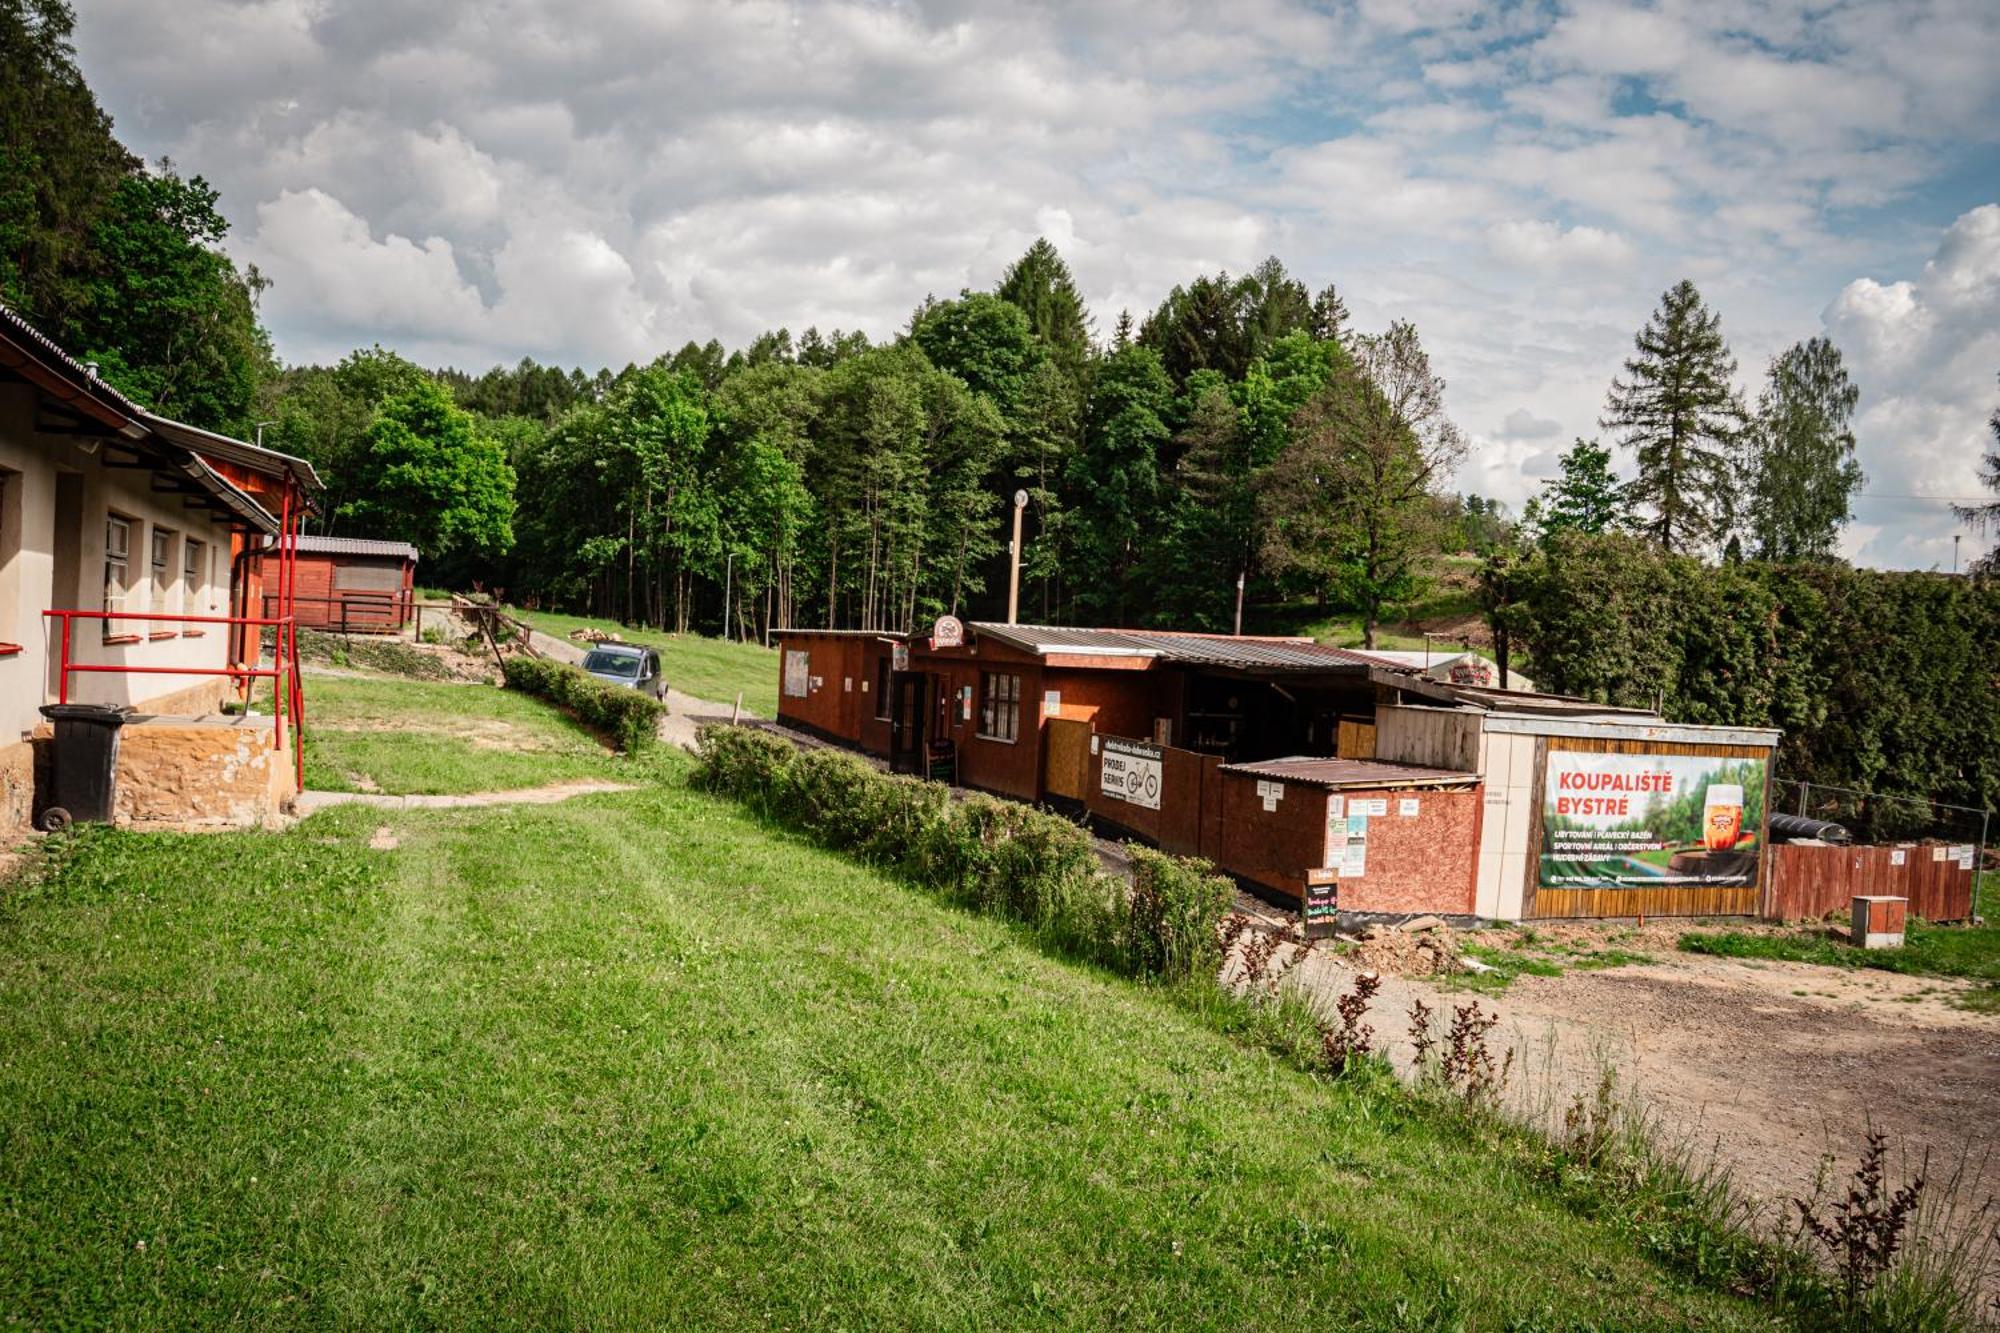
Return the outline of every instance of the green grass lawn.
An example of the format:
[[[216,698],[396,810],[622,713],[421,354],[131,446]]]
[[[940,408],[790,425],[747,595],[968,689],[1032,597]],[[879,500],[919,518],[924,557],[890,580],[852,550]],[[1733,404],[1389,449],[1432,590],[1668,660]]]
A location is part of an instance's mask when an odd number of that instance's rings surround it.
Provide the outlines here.
[[[659,648],[669,686],[700,698],[727,703],[741,690],[745,707],[765,718],[775,718],[778,709],[779,653],[755,643],[624,627],[614,621],[508,608],[510,612],[545,633],[564,638],[573,629],[588,627],[618,632],[624,639]]]
[[[670,756],[647,788],[535,808],[389,812],[336,808],[283,833],[192,836],[89,831],[49,870],[0,886],[0,1307],[36,1326],[243,1324],[592,1327],[1749,1327],[1766,1318],[1651,1265],[1611,1223],[1579,1217],[1475,1137],[1378,1083],[1331,1082],[1294,1071],[1155,992],[1042,956],[1002,923],[957,912],[686,789]],[[372,852],[368,836],[386,821],[401,846]],[[359,691],[322,710],[372,708]]]
[[[1727,957],[1792,961],[1848,968],[1870,968],[1912,975],[1967,979],[1981,984],[1958,999],[1963,1007],[2000,1013],[2000,925],[1932,925],[1914,920],[1909,923],[1903,948],[1870,950],[1856,948],[1820,929],[1775,934],[1732,931],[1690,933],[1681,937],[1680,947],[1687,951]],[[1981,915],[1990,923],[1996,895],[2000,893],[2000,873],[1984,872],[1980,878]]]
[[[628,780],[651,770],[612,753],[585,728],[533,698],[491,686],[311,675],[307,681],[306,784],[309,790],[432,794],[511,789],[588,777]]]

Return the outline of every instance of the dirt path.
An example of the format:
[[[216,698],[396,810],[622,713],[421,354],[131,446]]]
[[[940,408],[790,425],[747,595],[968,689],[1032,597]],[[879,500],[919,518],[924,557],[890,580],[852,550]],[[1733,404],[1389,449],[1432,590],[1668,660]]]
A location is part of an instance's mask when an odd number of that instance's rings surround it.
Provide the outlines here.
[[[1655,961],[1597,971],[1567,970],[1559,977],[1518,976],[1500,997],[1476,995],[1418,978],[1387,976],[1369,1018],[1404,1073],[1412,1064],[1406,1014],[1419,998],[1442,1019],[1472,999],[1502,1020],[1491,1041],[1496,1058],[1509,1047],[1516,1053],[1511,1095],[1518,1111],[1556,1116],[1575,1093],[1590,1093],[1608,1066],[1669,1141],[1726,1163],[1742,1191],[1768,1212],[1788,1209],[1793,1196],[1807,1195],[1829,1154],[1837,1177],[1850,1172],[1869,1126],[1888,1134],[1893,1155],[1913,1167],[1929,1154],[1934,1181],[1966,1168],[1965,1199],[1975,1206],[2000,1193],[2000,1164],[1988,1160],[1992,1122],[2000,1104],[2000,1018],[1951,1007],[1962,982],[1778,962],[1750,962],[1679,953],[1673,946],[1680,928],[1664,925],[1621,944]],[[1351,987],[1356,971],[1340,958],[1316,953],[1295,975],[1326,1006]],[[1245,896],[1238,906],[1269,929],[1281,920],[1271,908]]]
[[[336,805],[357,804],[386,809],[426,809],[483,807],[508,804],[538,805],[555,803],[588,794],[636,790],[636,785],[596,779],[580,779],[530,788],[473,793],[392,795],[375,793],[306,791],[297,798],[296,813],[302,817]]]

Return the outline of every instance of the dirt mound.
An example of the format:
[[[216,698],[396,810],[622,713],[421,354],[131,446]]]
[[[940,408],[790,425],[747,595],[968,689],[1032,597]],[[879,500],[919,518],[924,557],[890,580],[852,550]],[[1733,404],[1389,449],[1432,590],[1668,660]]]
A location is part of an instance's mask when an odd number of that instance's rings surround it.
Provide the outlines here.
[[[1455,973],[1464,970],[1456,934],[1447,926],[1439,924],[1415,930],[1386,925],[1371,927],[1352,936],[1357,942],[1345,957],[1357,968],[1399,976],[1428,976]]]

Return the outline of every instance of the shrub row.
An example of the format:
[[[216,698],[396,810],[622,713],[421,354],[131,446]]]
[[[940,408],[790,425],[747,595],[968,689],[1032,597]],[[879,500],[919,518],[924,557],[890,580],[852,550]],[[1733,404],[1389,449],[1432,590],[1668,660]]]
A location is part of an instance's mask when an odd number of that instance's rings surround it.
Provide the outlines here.
[[[619,749],[628,754],[641,753],[656,741],[660,722],[667,714],[666,706],[634,689],[611,686],[568,664],[522,657],[506,658],[503,668],[507,687],[549,700],[572,713],[583,723],[611,737]]]
[[[1231,901],[1232,886],[1205,864],[1133,846],[1134,884],[1131,888],[1101,868],[1088,833],[1065,819],[1018,803],[975,794],[957,800],[942,784],[880,772],[853,755],[829,749],[802,751],[782,739],[751,728],[711,726],[700,731],[694,785],[735,799],[825,846],[891,870],[956,903],[1023,923],[1054,948],[1136,977],[1172,981],[1215,976],[1221,962],[1217,928]]]

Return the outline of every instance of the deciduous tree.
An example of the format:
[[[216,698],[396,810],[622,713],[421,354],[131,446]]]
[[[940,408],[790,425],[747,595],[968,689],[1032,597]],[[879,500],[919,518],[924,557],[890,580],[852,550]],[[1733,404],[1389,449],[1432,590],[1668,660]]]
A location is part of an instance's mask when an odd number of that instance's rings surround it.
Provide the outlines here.
[[[1383,335],[1354,339],[1353,361],[1302,409],[1293,441],[1265,476],[1262,491],[1267,510],[1265,550],[1275,565],[1300,571],[1343,594],[1363,615],[1364,644],[1372,648],[1384,605],[1408,596],[1416,586],[1418,561],[1431,546],[1436,517],[1435,490],[1464,456],[1465,440],[1444,409],[1444,380],[1433,373],[1414,326],[1398,321]]]
[[[1749,542],[1759,559],[1781,561],[1831,558],[1835,553],[1839,530],[1851,515],[1851,498],[1865,479],[1855,457],[1855,440],[1850,424],[1860,393],[1847,374],[1838,349],[1827,339],[1816,337],[1794,346],[1772,360],[1752,428],[1747,434],[1742,480]]]
[[[479,429],[473,417],[456,406],[444,388],[428,378],[384,402],[368,434],[368,450],[358,461],[359,481],[345,511],[361,534],[409,541],[428,556],[447,556],[469,551],[500,553],[512,546],[515,475],[496,439]]]
[[[1629,529],[1633,520],[1625,486],[1612,471],[1610,449],[1579,437],[1559,459],[1559,474],[1545,483],[1540,493],[1530,501],[1526,521],[1543,541],[1566,532],[1593,534]]]

